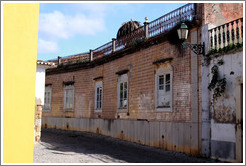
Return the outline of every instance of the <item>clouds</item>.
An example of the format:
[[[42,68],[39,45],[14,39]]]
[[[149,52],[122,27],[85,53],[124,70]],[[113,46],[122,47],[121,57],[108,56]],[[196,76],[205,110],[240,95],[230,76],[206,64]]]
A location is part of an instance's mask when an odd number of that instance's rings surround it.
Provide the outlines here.
[[[80,12],[76,12],[75,8],[71,7],[69,10],[72,12],[67,12],[55,10],[50,12],[44,13],[40,13],[39,20],[39,28],[38,53],[54,53],[59,50],[58,46],[58,42],[62,40],[66,40],[76,36],[91,35],[95,35],[99,32],[106,30],[105,21],[104,6],[99,10],[100,7],[98,6],[94,8],[89,5],[84,5],[83,8],[80,8]]]
[[[85,15],[81,14],[77,14],[73,16],[67,15],[65,15],[59,11],[55,11],[51,13],[45,13],[40,15],[40,19],[39,26],[40,33],[43,33],[51,38],[60,39],[67,39],[76,35],[93,35],[105,29],[104,21],[101,17],[97,18],[90,18]]]
[[[56,42],[48,41],[42,39],[38,39],[38,52],[41,53],[54,53],[58,51],[59,51],[59,50],[58,46]]]

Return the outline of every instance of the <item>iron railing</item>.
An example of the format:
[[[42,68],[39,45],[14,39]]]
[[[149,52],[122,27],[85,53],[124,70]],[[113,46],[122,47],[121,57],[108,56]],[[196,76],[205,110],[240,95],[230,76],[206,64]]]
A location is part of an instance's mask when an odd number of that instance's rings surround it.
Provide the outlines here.
[[[243,18],[238,18],[240,19],[237,19],[214,28],[209,30],[209,50],[215,49],[217,50],[221,49],[230,45],[235,45],[243,42]]]
[[[146,31],[145,33],[146,30],[149,38],[153,37],[170,30],[172,28],[178,23],[181,21],[186,20],[192,21],[195,16],[195,4],[187,4],[183,6],[159,18],[147,24],[136,29],[130,33],[120,38],[115,41],[115,50],[113,50],[114,46],[113,45],[114,42],[109,42],[93,50],[93,59],[101,57],[105,55],[107,55],[115,51],[118,51],[125,48],[128,45],[134,40],[137,39],[142,39],[146,37]],[[144,27],[147,25],[148,27],[149,28]]]
[[[175,25],[181,21],[186,20],[192,21],[195,15],[195,4],[187,4],[157,19],[149,23],[149,36],[152,37],[158,35],[167,31],[174,27]]]
[[[94,50],[93,51],[93,59],[99,58],[99,57],[110,54],[111,52],[112,54],[112,42],[109,42],[99,47]]]

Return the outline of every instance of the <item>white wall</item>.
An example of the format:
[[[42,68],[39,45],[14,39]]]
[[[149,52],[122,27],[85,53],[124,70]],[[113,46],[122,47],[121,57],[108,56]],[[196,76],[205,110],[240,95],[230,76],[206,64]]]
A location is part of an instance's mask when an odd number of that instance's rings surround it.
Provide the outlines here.
[[[36,84],[35,95],[36,99],[40,99],[41,101],[41,105],[45,104],[44,103],[44,99],[45,85],[45,70],[47,67],[43,65],[37,65],[36,74]]]
[[[221,77],[221,79],[224,75],[226,77],[226,81],[227,83],[225,91],[222,96],[217,99],[217,100],[211,108],[212,112],[217,111],[217,112],[226,113],[226,115],[221,116],[225,116],[232,118],[230,119],[234,119],[236,116],[236,107],[235,90],[236,78],[243,75],[243,54],[240,50],[240,52],[233,53],[225,55],[223,55],[216,59],[223,59],[224,60],[224,64],[220,66],[218,66],[219,68],[219,74]],[[225,122],[227,123],[216,122],[213,118],[215,117],[211,117],[211,140],[224,141],[232,142],[236,142],[236,138],[235,123]],[[218,60],[214,59],[213,59],[209,69],[209,72],[211,73],[211,72],[211,68],[217,61]],[[210,99],[212,99],[212,93],[210,93]],[[212,78],[212,74],[210,75],[210,81]],[[230,72],[234,72],[233,74]]]

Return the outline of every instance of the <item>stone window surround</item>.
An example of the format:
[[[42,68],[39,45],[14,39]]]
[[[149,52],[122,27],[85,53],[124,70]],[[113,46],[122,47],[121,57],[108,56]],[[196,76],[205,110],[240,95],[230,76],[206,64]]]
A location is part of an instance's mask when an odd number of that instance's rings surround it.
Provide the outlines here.
[[[95,103],[94,108],[95,112],[102,112],[103,98],[103,82],[101,79],[100,81],[96,81],[95,84],[95,94],[94,105]],[[97,88],[101,88],[102,89],[101,100],[101,108],[97,108]]]
[[[172,97],[173,77],[173,73],[172,66],[168,63],[166,61],[165,67],[163,66],[159,67],[156,71],[155,76],[155,108],[156,112],[172,112],[172,99],[173,101]],[[170,100],[171,98],[170,103],[170,107],[166,108],[165,107],[159,108],[158,107],[158,94],[159,80],[159,76],[163,75],[165,76],[166,74],[170,74]]]
[[[118,112],[127,112],[128,110],[128,95],[129,97],[128,92],[129,86],[128,81],[128,77],[127,73],[125,73],[123,74],[118,76],[117,89],[117,108]],[[126,107],[120,107],[120,84],[123,83],[126,82],[127,84],[127,96],[126,101],[127,99]],[[123,89],[124,91],[124,86]]]
[[[43,111],[51,111],[52,96],[52,88],[50,86],[46,86],[45,88],[45,92],[44,101]],[[45,105],[46,99],[47,95],[46,97],[46,92],[50,92],[50,95],[49,104],[51,106],[47,107]]]
[[[74,94],[75,90],[74,85],[68,85],[63,88],[64,92],[64,104],[63,109],[66,111],[74,111]],[[72,90],[72,107],[70,108],[66,108],[66,90]]]

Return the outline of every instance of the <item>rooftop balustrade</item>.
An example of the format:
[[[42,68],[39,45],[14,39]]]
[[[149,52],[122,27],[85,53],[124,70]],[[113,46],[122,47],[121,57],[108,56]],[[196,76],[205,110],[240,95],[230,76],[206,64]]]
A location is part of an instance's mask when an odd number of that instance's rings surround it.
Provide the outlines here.
[[[122,37],[109,42],[93,50],[93,53],[91,59],[96,59],[103,56],[108,55],[116,51],[117,51],[121,50],[125,48],[132,42],[137,39],[151,38],[155,36],[159,35],[170,30],[177,24],[181,21],[182,21],[186,20],[191,21],[194,19],[195,15],[195,4],[191,3],[192,4],[187,4],[173,11],[158,18],[153,21],[148,23],[147,20],[144,24],[144,26],[142,26],[128,34]]]
[[[243,18],[238,18],[240,19],[237,19],[214,28],[209,30],[209,50],[220,50],[228,46],[228,47],[243,43]]]

